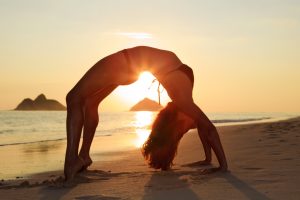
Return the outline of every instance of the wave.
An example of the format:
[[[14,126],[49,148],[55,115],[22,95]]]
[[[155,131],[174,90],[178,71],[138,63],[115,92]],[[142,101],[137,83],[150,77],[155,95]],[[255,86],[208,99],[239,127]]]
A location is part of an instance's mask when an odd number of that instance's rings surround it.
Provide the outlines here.
[[[0,130],[0,134],[12,133],[16,130],[10,129],[6,129],[8,130]]]
[[[52,142],[66,140],[66,136],[65,138],[51,139],[33,141],[23,142],[10,143],[4,144],[0,144],[0,147],[3,146],[20,145],[25,144],[43,143],[44,142]],[[108,137],[113,135],[111,134],[103,134],[99,135],[95,135],[95,137]]]
[[[261,118],[256,118],[240,119],[226,119],[210,120],[214,123],[234,123],[245,122],[249,122],[258,121],[271,119],[271,117],[259,117]]]
[[[65,138],[60,138],[58,139],[41,140],[37,141],[21,142],[12,143],[4,144],[0,144],[0,146],[8,146],[15,145],[30,144],[44,142],[59,141],[67,139]]]

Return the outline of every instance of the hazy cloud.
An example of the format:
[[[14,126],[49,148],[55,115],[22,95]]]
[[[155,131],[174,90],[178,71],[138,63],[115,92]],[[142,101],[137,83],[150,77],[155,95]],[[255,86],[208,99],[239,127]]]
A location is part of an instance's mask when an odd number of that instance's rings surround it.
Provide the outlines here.
[[[115,35],[122,36],[134,39],[149,39],[153,38],[153,35],[149,33],[141,32],[118,32],[114,33]]]

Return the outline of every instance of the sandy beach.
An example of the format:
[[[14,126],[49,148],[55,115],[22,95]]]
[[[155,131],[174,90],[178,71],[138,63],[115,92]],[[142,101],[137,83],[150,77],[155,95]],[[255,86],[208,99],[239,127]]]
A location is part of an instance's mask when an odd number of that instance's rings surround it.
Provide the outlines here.
[[[116,159],[93,163],[89,170],[78,175],[73,185],[66,187],[62,184],[62,170],[33,175],[27,179],[1,180],[0,185],[0,193],[1,199],[76,199],[80,200],[125,199],[296,199],[300,199],[300,191],[299,187],[300,181],[300,117],[282,121],[242,125],[218,127],[221,139],[227,156],[230,172],[226,173],[201,174],[202,167],[186,167],[185,164],[200,160],[203,156],[203,151],[196,130],[191,130],[181,141],[173,170],[163,172],[150,169],[145,163],[139,150],[134,150],[123,152],[109,153],[105,156],[111,156]],[[215,157],[212,164],[217,165]],[[14,147],[10,147],[12,152]]]

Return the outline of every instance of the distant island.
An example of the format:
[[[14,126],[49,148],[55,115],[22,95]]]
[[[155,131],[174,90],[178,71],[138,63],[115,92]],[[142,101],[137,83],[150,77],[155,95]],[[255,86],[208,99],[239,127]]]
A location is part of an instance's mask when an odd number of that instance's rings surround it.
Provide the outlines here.
[[[33,100],[29,98],[25,98],[15,109],[16,110],[34,110],[32,111],[41,110],[66,110],[66,107],[57,101],[52,99],[47,99],[45,95],[43,94],[39,94],[35,100]]]
[[[144,98],[144,99],[140,101],[132,107],[131,107],[130,111],[158,111],[162,109],[163,107],[160,105],[155,101],[151,100],[147,98]]]

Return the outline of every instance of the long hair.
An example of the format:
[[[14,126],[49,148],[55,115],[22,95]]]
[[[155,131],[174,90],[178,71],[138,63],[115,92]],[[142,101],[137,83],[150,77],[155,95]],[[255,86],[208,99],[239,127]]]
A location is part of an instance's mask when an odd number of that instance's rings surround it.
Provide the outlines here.
[[[176,126],[177,120],[178,110],[174,104],[175,103],[169,102],[167,106],[160,111],[157,116],[152,126],[152,130],[147,140],[143,145],[142,149],[142,153],[146,161],[147,160],[150,167],[157,169],[167,170],[170,169],[173,164],[173,160],[177,152],[177,149],[179,142],[183,135],[176,130]]]

